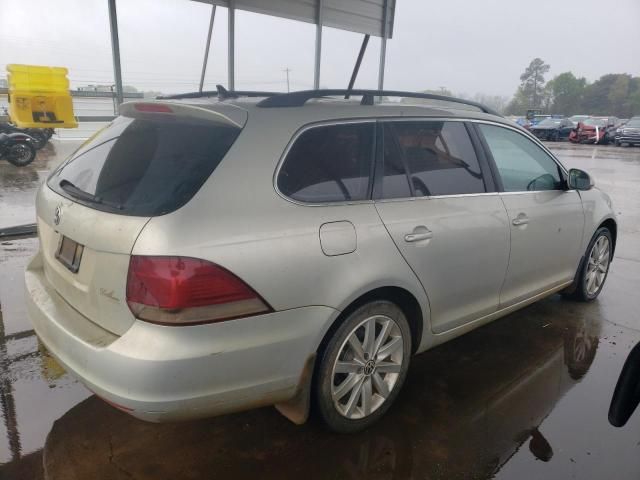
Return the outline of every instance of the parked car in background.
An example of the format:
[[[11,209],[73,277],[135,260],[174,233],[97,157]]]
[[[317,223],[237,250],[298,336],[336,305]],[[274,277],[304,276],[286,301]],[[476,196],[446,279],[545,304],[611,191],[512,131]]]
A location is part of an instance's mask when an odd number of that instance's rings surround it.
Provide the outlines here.
[[[578,123],[586,120],[592,116],[588,115],[574,115],[568,118],[573,123],[574,127],[577,127]]]
[[[606,144],[614,141],[615,136],[615,132],[620,123],[618,117],[591,117],[578,123],[577,127],[570,133],[569,140],[574,143],[583,143]]]
[[[631,146],[640,144],[640,117],[634,117],[621,127],[616,130],[615,139],[615,146],[627,145]]]
[[[546,118],[530,129],[531,133],[541,140],[555,141],[568,139],[574,128],[573,123],[567,118]]]
[[[533,128],[534,127],[544,120],[551,118],[552,118],[552,116],[547,114],[539,114],[541,115],[536,115],[530,120],[530,124],[529,128]]]
[[[311,90],[250,99],[233,92],[218,99],[196,94],[123,104],[116,119],[72,154],[40,187],[36,201],[39,249],[25,272],[27,310],[39,338],[64,367],[107,402],[138,418],[159,422],[208,416],[274,404],[295,423],[306,421],[310,404],[330,429],[342,432],[361,430],[378,420],[393,403],[406,377],[411,357],[556,292],[583,301],[593,301],[603,288],[614,252],[617,228],[610,198],[582,170],[565,168],[538,139],[486,107],[461,99],[453,102],[476,106],[479,111],[373,102],[390,91]],[[363,98],[344,100],[345,93]]]
[[[515,117],[510,119],[513,121],[524,128],[527,129],[530,127],[530,122],[527,118],[523,117]]]

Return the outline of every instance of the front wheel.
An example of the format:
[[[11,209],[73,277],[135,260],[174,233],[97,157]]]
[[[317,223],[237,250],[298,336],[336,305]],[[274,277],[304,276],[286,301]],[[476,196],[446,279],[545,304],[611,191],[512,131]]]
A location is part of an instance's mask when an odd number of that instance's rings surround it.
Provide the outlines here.
[[[34,146],[26,142],[16,142],[8,148],[5,155],[8,161],[15,166],[22,167],[28,165],[35,159],[36,153]]]
[[[576,278],[575,290],[566,296],[581,301],[588,302],[594,300],[600,293],[603,287],[608,274],[610,263],[612,258],[613,244],[611,233],[605,226],[597,230],[592,239],[587,249],[585,258]]]
[[[315,382],[315,402],[320,416],[329,429],[343,433],[359,431],[376,422],[389,408],[397,396],[407,374],[411,351],[411,333],[406,317],[398,306],[388,301],[380,300],[365,304],[350,314],[333,334],[321,356]]]

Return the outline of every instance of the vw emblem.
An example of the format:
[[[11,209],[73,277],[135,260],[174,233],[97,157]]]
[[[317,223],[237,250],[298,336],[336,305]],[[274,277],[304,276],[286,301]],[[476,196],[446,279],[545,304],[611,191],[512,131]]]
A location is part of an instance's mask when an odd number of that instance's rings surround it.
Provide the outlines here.
[[[61,205],[58,205],[55,210],[54,217],[54,224],[58,226],[61,220],[62,213],[62,209]]]

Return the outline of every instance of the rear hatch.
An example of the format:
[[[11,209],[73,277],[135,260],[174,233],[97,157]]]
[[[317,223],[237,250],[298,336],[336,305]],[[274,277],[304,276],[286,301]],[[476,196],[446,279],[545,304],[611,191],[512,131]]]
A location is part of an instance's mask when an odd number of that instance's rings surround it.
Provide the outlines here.
[[[167,102],[128,103],[121,107],[121,115],[109,126],[92,137],[54,171],[40,190],[37,201],[37,219],[45,274],[48,280],[65,301],[93,322],[117,335],[123,334],[135,320],[126,303],[126,284],[131,251],[138,236],[150,218],[173,212],[188,202],[212,173],[232,146],[246,121],[246,112],[240,109],[229,116],[230,106],[224,105],[224,114],[211,108]]]

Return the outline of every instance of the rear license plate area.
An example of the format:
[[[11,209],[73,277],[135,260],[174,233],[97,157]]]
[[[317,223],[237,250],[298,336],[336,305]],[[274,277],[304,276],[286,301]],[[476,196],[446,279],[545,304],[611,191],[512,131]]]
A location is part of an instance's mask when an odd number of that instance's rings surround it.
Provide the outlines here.
[[[79,269],[83,251],[83,245],[81,245],[67,237],[62,236],[55,255],[56,259],[61,263],[69,270],[73,273],[77,273]]]

